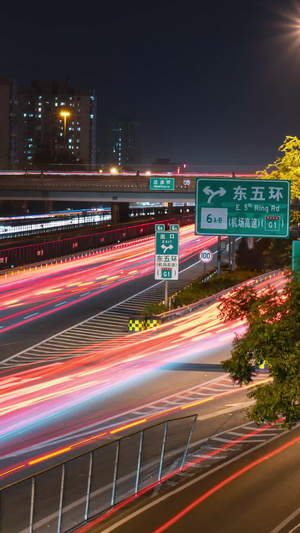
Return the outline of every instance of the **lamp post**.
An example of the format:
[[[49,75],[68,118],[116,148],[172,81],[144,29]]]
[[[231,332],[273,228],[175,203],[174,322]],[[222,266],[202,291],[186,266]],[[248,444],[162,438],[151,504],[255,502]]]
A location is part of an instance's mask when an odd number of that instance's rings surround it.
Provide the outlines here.
[[[67,117],[71,116],[69,111],[61,111],[60,114],[60,116],[64,118],[64,144],[66,144],[66,125]]]

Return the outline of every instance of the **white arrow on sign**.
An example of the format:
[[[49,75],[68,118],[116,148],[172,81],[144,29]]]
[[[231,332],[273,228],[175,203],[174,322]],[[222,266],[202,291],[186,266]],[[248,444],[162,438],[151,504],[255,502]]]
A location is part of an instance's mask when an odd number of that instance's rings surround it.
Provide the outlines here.
[[[226,194],[226,190],[222,187],[218,187],[220,188],[216,191],[214,191],[208,186],[206,186],[203,190],[204,193],[209,196],[208,203],[210,203],[213,198],[217,195],[221,197],[225,195]]]
[[[168,249],[172,250],[173,249],[173,245],[165,246],[167,245],[163,245],[160,247],[164,250],[164,254]]]

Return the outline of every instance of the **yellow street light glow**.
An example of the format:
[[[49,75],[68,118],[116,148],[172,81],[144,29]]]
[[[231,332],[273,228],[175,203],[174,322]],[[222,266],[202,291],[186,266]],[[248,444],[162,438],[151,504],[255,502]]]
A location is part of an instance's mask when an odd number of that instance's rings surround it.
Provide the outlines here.
[[[151,171],[147,170],[149,171],[146,171],[146,175],[151,175]]]
[[[116,167],[112,167],[110,170],[110,173],[113,174],[117,174],[118,172],[118,171]]]
[[[69,117],[70,116],[70,112],[66,111],[62,111],[61,110],[60,115],[64,117]]]

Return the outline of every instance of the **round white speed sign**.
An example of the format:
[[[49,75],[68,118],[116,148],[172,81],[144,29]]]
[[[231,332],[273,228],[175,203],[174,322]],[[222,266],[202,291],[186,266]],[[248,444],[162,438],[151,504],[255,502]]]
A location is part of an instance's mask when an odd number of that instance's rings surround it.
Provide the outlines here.
[[[211,250],[206,249],[208,250],[202,250],[199,254],[199,260],[204,263],[208,263],[213,259],[213,255],[211,251]]]

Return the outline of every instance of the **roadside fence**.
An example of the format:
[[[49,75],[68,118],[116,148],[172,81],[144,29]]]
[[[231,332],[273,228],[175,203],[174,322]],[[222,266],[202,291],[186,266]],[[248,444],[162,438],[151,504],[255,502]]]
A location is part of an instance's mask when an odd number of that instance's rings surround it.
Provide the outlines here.
[[[165,478],[180,473],[184,466],[198,415],[191,415],[162,422],[130,435],[101,446],[3,488],[0,492],[0,529],[1,533],[31,533],[35,532],[66,533],[107,511],[129,497],[133,497],[146,488],[160,483]]]

